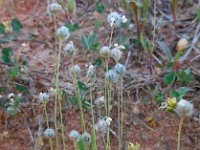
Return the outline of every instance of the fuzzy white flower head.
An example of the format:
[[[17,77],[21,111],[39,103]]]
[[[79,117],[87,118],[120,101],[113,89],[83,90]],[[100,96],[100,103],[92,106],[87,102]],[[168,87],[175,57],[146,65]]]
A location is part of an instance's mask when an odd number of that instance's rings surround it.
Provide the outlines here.
[[[114,71],[120,75],[124,75],[126,73],[126,69],[124,65],[119,63],[117,63],[114,67]]]
[[[90,65],[87,72],[87,76],[89,79],[93,79],[95,76],[95,66],[94,65]]]
[[[120,49],[118,48],[113,48],[111,51],[111,57],[117,62],[121,59],[122,55],[122,53]]]
[[[57,29],[56,33],[57,37],[61,40],[65,40],[69,38],[70,36],[70,32],[68,28],[64,26],[61,26],[61,27]]]
[[[14,98],[15,96],[15,94],[13,93],[9,93],[7,97],[8,97],[8,99]]]
[[[107,21],[108,21],[110,26],[113,27],[113,26],[118,27],[121,25],[121,20],[122,22],[121,17],[121,15],[119,13],[115,12],[110,12],[112,13],[108,14]]]
[[[116,83],[118,79],[118,77],[117,73],[113,70],[112,69],[110,70],[105,73],[105,77],[108,82],[111,83]]]
[[[105,98],[106,97],[102,96],[98,98],[93,102],[98,106],[100,106],[100,105],[105,103]]]
[[[60,11],[62,11],[62,9],[61,5],[56,2],[53,2],[47,6],[47,13],[50,15],[55,15]]]
[[[44,103],[48,101],[49,99],[49,94],[48,94],[44,92],[40,92],[39,95],[39,99],[40,103]]]
[[[67,54],[67,55],[72,56],[74,56],[75,52],[75,47],[72,41],[71,41],[65,45],[64,50]]]
[[[71,76],[76,77],[78,77],[80,75],[81,69],[79,65],[74,65],[74,66],[70,68],[70,72]]]
[[[129,29],[132,30],[134,29],[134,24],[132,22],[129,26]]]
[[[114,44],[115,48],[121,49],[125,49],[125,46],[121,45],[119,45],[116,43]]]
[[[104,57],[108,57],[110,55],[111,51],[109,47],[107,46],[103,46],[100,50],[100,55]]]
[[[108,117],[106,117],[104,118],[107,126],[110,126],[110,124],[112,120],[112,118]]]
[[[122,15],[121,18],[122,23],[126,23],[128,20],[125,15]]]
[[[89,143],[91,142],[91,135],[89,133],[85,132],[81,135],[81,139]]]
[[[54,129],[50,128],[48,128],[44,131],[44,135],[49,138],[54,137],[55,136],[55,132]]]
[[[52,87],[50,87],[49,91],[48,89],[49,96],[55,96],[56,92],[56,89]]]
[[[72,130],[71,132],[70,130],[69,137],[72,139],[79,140],[80,139],[80,135],[78,131],[74,130]]]
[[[95,124],[95,130],[100,131],[104,133],[106,133],[107,127],[111,125],[110,124],[112,120],[110,117],[105,117],[101,119]]]
[[[186,100],[182,99],[177,103],[176,108],[175,110],[180,117],[191,116],[194,110],[193,109],[193,104],[190,102]]]

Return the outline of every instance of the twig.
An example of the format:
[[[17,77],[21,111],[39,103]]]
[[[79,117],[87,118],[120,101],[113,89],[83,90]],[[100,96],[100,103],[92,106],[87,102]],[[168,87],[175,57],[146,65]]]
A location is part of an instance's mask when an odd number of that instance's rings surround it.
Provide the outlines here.
[[[190,47],[185,53],[179,60],[181,62],[183,62],[188,56],[194,47],[194,46],[199,39],[200,35],[200,25],[199,23],[195,32],[195,35],[192,41],[192,43]]]

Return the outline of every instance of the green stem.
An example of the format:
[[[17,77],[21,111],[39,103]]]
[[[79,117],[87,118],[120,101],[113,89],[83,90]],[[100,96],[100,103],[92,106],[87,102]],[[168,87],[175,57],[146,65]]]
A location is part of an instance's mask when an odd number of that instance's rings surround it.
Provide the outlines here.
[[[86,132],[85,123],[83,110],[81,97],[80,90],[77,84],[77,77],[72,77],[74,86],[76,87],[77,91],[77,95],[79,108],[81,113],[81,124],[83,132]]]
[[[44,109],[45,115],[47,126],[47,128],[49,128],[49,124],[48,115],[46,107],[46,103],[44,106]],[[53,145],[52,138],[49,138],[49,142],[50,144],[51,150],[53,150]]]
[[[58,57],[57,61],[56,76],[56,95],[59,107],[60,119],[62,134],[62,139],[64,150],[66,150],[65,137],[64,131],[63,120],[62,114],[61,99],[60,95],[59,91],[60,93],[59,84],[59,73],[60,63],[61,55],[62,41],[59,42]]]
[[[73,140],[74,150],[78,150],[78,145],[76,140]]]
[[[180,120],[178,132],[178,137],[177,146],[177,150],[180,150],[181,137],[181,133],[183,122],[185,118],[185,117],[182,116]]]
[[[58,135],[57,120],[57,109],[58,93],[58,83],[59,81],[57,80],[59,72],[56,71],[59,69],[59,65],[58,62],[59,64],[58,58],[57,43],[57,38],[56,33],[57,27],[56,22],[56,18],[57,17],[53,16],[54,29],[55,35],[55,54],[56,52],[55,59],[56,67],[55,71],[56,81],[56,92],[55,96],[54,109],[54,121],[55,131],[56,135],[55,133],[56,143],[56,150],[60,149],[59,148],[59,142]]]
[[[108,92],[108,116],[106,117],[110,117],[110,105],[112,97],[112,83],[109,83]],[[110,131],[109,133],[110,129],[108,125],[107,130],[107,139],[106,143],[107,141],[106,146],[106,150],[109,150],[110,148]]]
[[[90,87],[90,94],[91,106],[92,120],[92,141],[93,139],[92,144],[92,150],[97,150],[96,141],[96,135],[94,125],[94,113],[92,101],[93,98],[92,93],[92,87]]]
[[[123,142],[123,129],[124,115],[124,107],[123,94],[123,78],[121,75],[121,83],[120,88],[121,102],[121,126],[120,124],[121,128],[120,134],[121,132],[120,137],[120,141],[121,139],[120,143],[121,141],[121,147],[123,145],[122,140]]]

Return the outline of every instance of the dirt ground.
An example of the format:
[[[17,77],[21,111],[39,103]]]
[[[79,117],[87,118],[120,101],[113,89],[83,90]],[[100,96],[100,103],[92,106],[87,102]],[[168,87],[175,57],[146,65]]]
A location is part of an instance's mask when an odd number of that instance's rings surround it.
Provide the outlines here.
[[[147,88],[156,86],[158,82],[162,80],[162,75],[155,76],[156,72],[150,74],[148,67],[145,63],[146,57],[142,52],[139,52],[139,60],[135,55],[136,50],[131,49],[131,57],[128,63],[127,67],[129,75],[124,78],[125,86],[124,98],[125,108],[124,139],[124,150],[131,141],[133,143],[138,142],[141,146],[141,150],[175,150],[177,142],[177,134],[179,123],[179,118],[177,114],[159,109],[160,104],[154,101],[151,92]],[[15,10],[11,9],[9,1],[5,8],[0,8],[1,21],[6,21],[11,19],[14,15],[21,21],[24,26],[22,32],[16,41],[4,44],[0,43],[0,47],[12,46],[15,51],[15,55],[25,56],[29,59],[31,74],[33,80],[33,84],[37,87],[35,93],[48,90],[52,80],[54,72],[53,70],[55,57],[53,47],[53,24],[46,12],[47,2],[38,0],[17,0]],[[12,117],[8,116],[3,110],[0,110],[0,150],[29,150],[34,149],[29,132],[36,133],[38,129],[38,113],[42,112],[41,108],[36,105],[37,95],[32,95],[24,104],[20,114]],[[106,12],[102,14],[95,13],[95,5],[92,1],[77,0],[77,8],[76,16],[71,20],[75,23],[79,23],[81,28],[73,32],[70,38],[79,49],[74,61],[84,68],[92,61],[94,56],[99,56],[99,54],[83,53],[81,49],[80,39],[83,34],[96,32],[99,37],[99,41],[102,45],[107,43],[110,31],[104,22],[101,27],[96,28],[94,24],[94,19],[96,18],[105,20],[108,13],[113,10],[122,12],[130,18],[129,12],[123,7],[119,6],[118,1],[114,0],[110,3],[107,1],[101,1],[106,7]],[[200,150],[200,66],[200,60],[199,58],[194,61],[186,64],[192,71],[196,80],[189,85],[192,89],[185,97],[193,100],[195,110],[193,116],[185,120],[182,131],[181,146],[181,150]],[[180,2],[177,17],[177,33],[174,34],[172,21],[159,20],[162,22],[158,26],[156,32],[156,39],[163,39],[172,49],[179,38],[185,36],[189,38],[189,42],[192,42],[197,26],[193,23],[194,19],[195,9],[198,5],[197,1],[193,0],[185,2]],[[79,109],[76,107],[69,107],[64,112],[64,120],[66,128],[66,141],[68,150],[73,150],[72,143],[68,136],[69,133],[72,129],[81,130]],[[161,11],[166,12],[166,17],[171,13],[166,4],[166,0],[158,0],[158,21],[161,17]],[[42,150],[49,150],[49,145],[48,140],[44,138],[42,139],[36,139],[37,146]],[[113,134],[111,134],[111,150],[118,150],[118,138]],[[200,40],[196,42],[197,50],[193,51],[189,57],[190,60],[199,54]],[[91,119],[91,114],[85,111],[87,130],[90,131]],[[113,99],[112,118],[117,118],[117,101]],[[61,69],[65,71],[69,64],[67,59],[62,56]],[[65,14],[61,14],[58,18],[58,25],[62,25],[63,22],[67,20]],[[113,119],[111,129],[117,134],[117,119]],[[66,82],[70,82],[69,78],[64,78],[67,74],[62,74],[62,79],[61,86],[64,87]],[[99,150],[100,149],[104,150],[102,137],[97,140]],[[122,63],[126,61],[130,51],[126,51],[123,55]],[[27,33],[36,35],[30,41],[26,40]],[[49,115],[52,112],[53,102],[48,105]],[[23,48],[22,43],[28,43],[28,49]],[[162,58],[162,56],[155,52],[155,55]],[[147,32],[151,33],[151,27]],[[155,47],[159,53],[159,47]],[[140,75],[135,77],[135,74]]]

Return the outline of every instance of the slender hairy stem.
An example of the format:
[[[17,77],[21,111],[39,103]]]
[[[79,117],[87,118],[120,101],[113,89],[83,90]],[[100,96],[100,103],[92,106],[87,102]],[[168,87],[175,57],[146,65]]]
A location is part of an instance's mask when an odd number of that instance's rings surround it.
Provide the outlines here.
[[[58,55],[57,64],[56,73],[57,71],[56,78],[56,91],[57,99],[59,107],[60,119],[62,134],[63,149],[66,150],[65,137],[64,130],[63,121],[62,114],[61,99],[59,85],[59,73],[60,63],[61,53],[62,41],[60,41],[59,44]]]
[[[80,90],[77,84],[77,77],[75,76],[72,77],[74,87],[76,87],[76,92],[77,90],[76,95],[78,99],[78,103],[81,114],[81,124],[83,132],[86,132],[85,123],[84,115],[83,111],[82,102]]]
[[[93,139],[92,144],[92,150],[97,150],[96,141],[96,135],[94,125],[94,111],[92,102],[93,98],[92,93],[92,87],[90,87],[90,94],[91,106],[92,120],[92,141]]]
[[[110,107],[112,96],[112,83],[108,83],[108,92],[107,90],[108,94],[108,116],[106,117],[110,117]],[[106,146],[106,150],[109,150],[110,148],[110,131],[109,133],[110,129],[108,125],[107,130],[107,139],[106,143],[107,141]]]
[[[181,137],[181,133],[183,122],[185,118],[183,115],[180,120],[178,132],[178,137],[177,146],[177,150],[180,150]]]
[[[111,29],[111,32],[109,45],[111,47],[112,46],[112,42],[114,29],[114,24]]]
[[[57,40],[56,31],[57,29],[56,18],[57,17],[53,16],[54,29],[55,35],[55,54],[56,52],[55,59],[56,67],[55,71],[56,81],[56,92],[55,96],[54,109],[54,122],[55,130],[56,136],[55,134],[56,142],[56,150],[60,149],[59,148],[59,142],[58,135],[57,120],[57,109],[58,93],[58,85],[57,76],[59,73],[58,71],[57,73],[57,68],[59,64],[58,63],[58,57],[57,42],[58,44]]]
[[[123,146],[123,142],[122,144],[123,138],[123,129],[124,115],[124,108],[123,93],[123,78],[121,75],[120,79],[121,77],[120,82],[121,80],[120,85],[120,93],[121,99],[120,97],[121,103],[121,126],[120,124],[121,128],[120,134],[121,132],[120,136],[120,141],[121,139],[120,143],[121,141],[121,146]],[[124,148],[122,147],[121,147],[122,149]]]
[[[78,147],[77,140],[73,140],[74,150],[78,150]]]
[[[45,117],[47,126],[49,129],[49,124],[48,115],[46,107],[46,103],[44,106]],[[53,150],[53,145],[52,138],[49,138],[49,142],[50,144],[51,150]]]
[[[120,114],[121,110],[121,92],[118,92],[118,138],[119,142],[118,145],[119,143],[118,147],[119,145],[119,150],[121,150],[121,112]],[[121,86],[119,90],[121,91]]]

